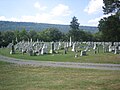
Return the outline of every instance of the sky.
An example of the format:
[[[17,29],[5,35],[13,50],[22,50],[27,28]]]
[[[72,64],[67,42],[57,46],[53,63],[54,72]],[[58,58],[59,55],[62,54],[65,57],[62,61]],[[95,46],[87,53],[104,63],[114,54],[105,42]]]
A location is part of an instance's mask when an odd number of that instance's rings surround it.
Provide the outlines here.
[[[98,24],[98,22],[101,18],[109,16],[110,15],[103,15],[103,12],[102,7],[104,4],[103,5],[103,0],[0,0],[0,21],[9,21],[24,22],[28,22],[43,23],[58,24],[62,24],[69,25],[72,20],[73,16],[75,16],[80,24],[80,25],[85,26],[97,26]]]

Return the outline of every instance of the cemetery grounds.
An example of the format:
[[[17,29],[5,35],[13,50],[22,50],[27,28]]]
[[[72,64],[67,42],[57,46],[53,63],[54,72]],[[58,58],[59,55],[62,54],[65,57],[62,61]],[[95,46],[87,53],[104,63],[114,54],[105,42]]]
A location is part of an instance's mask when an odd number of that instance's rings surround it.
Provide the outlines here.
[[[0,61],[0,90],[120,90],[120,71],[108,70],[104,70],[86,69],[82,69],[68,68],[48,67],[41,66],[37,67],[35,67],[28,65],[18,65],[4,62]],[[9,54],[10,50],[10,49],[5,48],[1,48],[0,50],[0,54],[6,56],[10,57],[23,59],[30,60],[52,61],[61,62],[71,62],[98,63],[105,63],[120,64],[120,56],[119,54],[107,53],[103,53],[101,48],[98,55],[98,53],[95,54],[93,50],[87,52],[87,55],[81,57],[79,56],[76,58],[73,56],[77,53],[75,53],[71,51],[71,47],[68,51],[67,54],[63,54],[64,50],[60,50],[59,52],[61,53],[57,54],[51,54],[36,56],[29,56],[29,55],[25,53],[24,55],[21,53],[17,51],[16,50],[16,54],[12,54],[12,55]],[[81,52],[77,52],[78,56],[80,53]]]
[[[48,54],[50,53],[41,55],[36,55],[30,56],[28,53],[24,53],[24,54],[21,52],[17,50],[16,49],[15,54],[10,54],[11,48],[0,48],[0,53],[1,55],[15,58],[29,60],[45,61],[65,62],[73,62],[88,63],[101,63],[116,64],[120,64],[120,54],[113,54],[115,53],[113,52],[103,52],[103,46],[101,45],[99,45],[99,53],[96,49],[96,55],[95,53],[95,49],[94,51],[93,47],[89,48],[86,52],[86,55],[84,56],[80,56],[80,51],[82,51],[86,49],[88,45],[86,44],[81,44],[76,48],[77,52],[72,51],[72,47],[69,47],[65,55],[64,45],[60,47],[62,47],[62,48],[58,50],[56,50],[54,51],[58,53]],[[50,44],[48,48],[49,49],[48,52],[50,51]],[[75,55],[77,54],[77,56],[75,59]],[[118,52],[120,53],[120,51]]]

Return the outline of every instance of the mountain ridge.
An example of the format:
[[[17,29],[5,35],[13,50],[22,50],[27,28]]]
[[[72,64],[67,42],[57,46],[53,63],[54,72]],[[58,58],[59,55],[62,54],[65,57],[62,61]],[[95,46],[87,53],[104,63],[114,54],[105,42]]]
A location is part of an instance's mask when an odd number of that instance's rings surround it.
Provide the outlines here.
[[[19,30],[26,29],[27,31],[32,30],[40,31],[44,30],[48,28],[57,28],[62,32],[66,33],[70,30],[70,26],[68,25],[56,24],[42,23],[28,22],[20,22],[6,21],[0,21],[0,31],[11,30]],[[83,30],[84,31],[85,31],[89,32],[94,33],[98,32],[98,28],[93,26],[80,26],[79,28]]]

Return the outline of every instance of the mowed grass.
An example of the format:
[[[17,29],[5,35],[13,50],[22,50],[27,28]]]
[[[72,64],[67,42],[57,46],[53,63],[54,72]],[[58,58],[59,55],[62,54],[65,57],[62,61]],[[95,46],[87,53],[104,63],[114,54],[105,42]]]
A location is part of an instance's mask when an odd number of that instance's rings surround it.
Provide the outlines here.
[[[49,61],[64,62],[74,62],[89,63],[109,63],[116,64],[120,64],[120,54],[116,54],[116,55],[112,53],[102,53],[104,52],[100,49],[99,53],[96,54],[95,55],[93,50],[87,52],[87,56],[80,56],[80,52],[77,53],[78,55],[78,57],[76,58],[74,57],[76,53],[74,52],[73,52],[69,50],[70,51],[66,53],[68,54],[63,54],[64,51],[62,50],[59,51],[59,54],[48,54],[37,56],[29,56],[26,52],[24,55],[21,53],[17,51],[16,50],[16,54],[11,55],[9,54],[10,50],[10,49],[5,48],[1,48],[0,50],[0,54],[6,56],[16,58],[30,60],[45,61]]]
[[[11,64],[3,62],[0,61],[0,90],[120,90],[120,71],[111,71],[101,70],[83,69],[63,68],[47,67],[33,67],[28,65],[24,66],[21,65],[21,66],[13,64]]]

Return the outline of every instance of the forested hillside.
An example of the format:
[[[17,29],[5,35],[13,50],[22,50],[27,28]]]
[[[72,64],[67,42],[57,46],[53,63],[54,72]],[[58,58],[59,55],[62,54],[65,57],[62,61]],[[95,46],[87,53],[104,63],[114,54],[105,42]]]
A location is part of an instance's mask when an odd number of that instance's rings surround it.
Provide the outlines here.
[[[8,30],[20,30],[25,29],[29,31],[29,30],[33,30],[40,31],[44,30],[48,28],[58,28],[61,32],[65,32],[65,33],[69,31],[70,29],[69,25],[64,25],[56,24],[52,24],[40,23],[26,22],[16,22],[4,21],[0,21],[0,31],[1,31],[5,30],[3,31]],[[80,26],[79,28],[85,31],[92,32],[90,33],[94,33],[98,32],[98,28],[97,27],[85,26]]]

